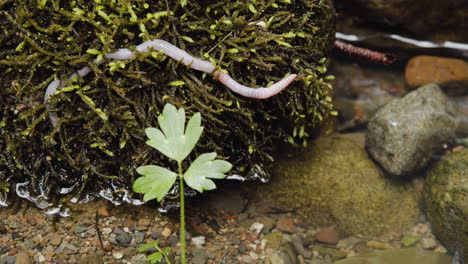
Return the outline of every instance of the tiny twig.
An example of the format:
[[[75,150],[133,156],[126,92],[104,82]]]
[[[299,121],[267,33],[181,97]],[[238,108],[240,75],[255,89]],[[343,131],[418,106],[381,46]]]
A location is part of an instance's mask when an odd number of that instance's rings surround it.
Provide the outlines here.
[[[96,232],[98,236],[99,241],[102,249],[104,250],[104,246],[103,243],[99,229],[98,223],[99,217],[97,210],[95,213],[95,226]]]

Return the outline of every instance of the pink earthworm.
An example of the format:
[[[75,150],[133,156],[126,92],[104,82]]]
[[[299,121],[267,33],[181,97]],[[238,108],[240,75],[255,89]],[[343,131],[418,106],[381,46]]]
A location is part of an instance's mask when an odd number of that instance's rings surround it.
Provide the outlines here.
[[[265,99],[274,96],[284,89],[296,78],[297,74],[292,74],[275,83],[269,87],[252,88],[240,84],[234,80],[227,74],[216,70],[216,68],[211,62],[194,57],[182,50],[166,41],[159,39],[145,41],[134,49],[140,53],[149,53],[153,50],[160,51],[167,56],[193,69],[211,74],[228,88],[234,92],[243,96],[256,99]],[[137,53],[125,48],[122,48],[115,52],[105,55],[106,60],[130,60],[136,57]],[[45,92],[44,101],[46,101],[58,90],[64,87],[67,82],[64,80],[55,80],[49,84]],[[79,76],[83,77],[91,71],[90,67],[86,66],[71,75],[69,79],[73,79]],[[54,127],[59,122],[56,113],[50,113],[49,117]],[[103,64],[104,60],[98,61],[93,61],[97,65]]]

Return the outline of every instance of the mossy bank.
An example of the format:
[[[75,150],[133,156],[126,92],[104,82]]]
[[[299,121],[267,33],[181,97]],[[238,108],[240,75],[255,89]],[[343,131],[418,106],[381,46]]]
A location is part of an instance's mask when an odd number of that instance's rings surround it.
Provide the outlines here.
[[[234,164],[234,173],[250,179],[256,177],[268,178],[277,142],[286,140],[298,144],[305,144],[309,137],[308,132],[333,112],[328,93],[330,86],[326,80],[324,62],[334,38],[334,12],[330,1],[298,0],[207,1],[191,0],[142,1],[138,0],[112,1],[5,0],[0,2],[0,114],[0,168],[1,200],[4,206],[17,190],[39,203],[47,205],[75,197],[79,200],[97,194],[114,199],[125,197],[136,176],[135,168],[144,164],[171,165],[165,158],[145,145],[144,128],[157,125],[157,117],[166,102],[186,109],[187,116],[201,111],[205,132],[194,154],[211,151]],[[191,55],[208,60],[225,70],[239,83],[256,87],[280,80],[288,73],[297,73],[298,77],[292,85],[275,97],[265,100],[247,99],[232,93],[210,76],[193,70],[157,52],[141,54],[131,61],[109,61],[98,67],[92,61],[120,48],[133,48],[144,41],[157,38],[163,39],[185,50]],[[91,74],[69,83],[46,103],[43,101],[45,88],[53,79],[67,79],[73,72],[87,65],[93,70]],[[57,113],[60,122],[54,129],[48,117],[51,111]]]

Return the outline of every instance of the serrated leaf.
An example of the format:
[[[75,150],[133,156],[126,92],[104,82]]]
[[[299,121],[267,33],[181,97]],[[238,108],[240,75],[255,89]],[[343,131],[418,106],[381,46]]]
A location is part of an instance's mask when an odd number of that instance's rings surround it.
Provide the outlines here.
[[[160,241],[156,240],[155,241],[148,243],[142,245],[137,248],[136,251],[141,253],[142,252],[143,252],[149,249],[156,248],[158,247],[159,242]]]
[[[145,131],[149,139],[146,143],[159,151],[168,157],[181,163],[188,155],[192,151],[201,135],[203,128],[201,125],[201,117],[200,113],[196,113],[189,121],[187,127],[184,132],[185,120],[185,112],[182,108],[177,111],[176,107],[170,104],[166,104],[161,115],[158,116],[158,122],[162,130],[155,128],[147,128]]]
[[[165,168],[159,166],[153,165],[148,165],[137,168],[137,172],[143,176],[139,178],[134,182],[133,186],[133,190],[138,193],[143,193],[145,194],[143,198],[144,201],[148,201],[157,198],[158,201],[161,201],[175,182],[177,177],[177,174]]]
[[[163,254],[160,252],[156,252],[152,254],[148,256],[147,255],[146,261],[147,261],[154,264],[155,263],[157,263],[161,261],[163,257]]]
[[[185,172],[183,177],[188,186],[202,193],[205,190],[211,190],[217,187],[211,179],[223,179],[227,175],[223,174],[227,172],[232,168],[232,164],[226,161],[222,160],[215,160],[216,153],[206,153],[201,155],[190,165],[189,169]]]

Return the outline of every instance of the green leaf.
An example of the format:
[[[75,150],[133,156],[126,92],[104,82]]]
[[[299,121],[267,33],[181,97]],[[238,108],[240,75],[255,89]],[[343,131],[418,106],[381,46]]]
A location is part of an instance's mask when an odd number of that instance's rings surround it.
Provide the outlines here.
[[[227,175],[223,174],[227,172],[232,168],[232,164],[226,161],[222,160],[215,160],[216,153],[206,153],[201,155],[191,164],[189,168],[184,174],[184,179],[188,186],[202,193],[205,190],[211,190],[217,188],[213,181],[208,178],[217,179],[222,179]]]
[[[163,257],[163,254],[160,252],[156,252],[152,254],[148,256],[147,255],[146,261],[147,261],[154,264],[155,263],[157,263],[161,261]]]
[[[141,252],[140,253],[153,248],[157,248],[159,243],[159,241],[157,240],[154,241],[149,243],[144,244],[140,246],[136,249],[137,252]]]
[[[201,125],[201,117],[200,113],[196,113],[189,121],[184,134],[185,116],[185,112],[182,108],[177,111],[176,107],[170,104],[166,104],[161,115],[158,116],[158,122],[162,130],[155,128],[147,128],[145,131],[149,139],[146,143],[161,152],[166,156],[179,162],[182,162],[194,148],[201,135],[203,128]]]
[[[137,172],[143,176],[138,178],[133,185],[133,190],[138,193],[144,193],[143,201],[151,200],[157,198],[158,201],[161,201],[175,182],[177,177],[177,174],[165,168],[159,166],[153,165],[148,165],[137,168]]]

